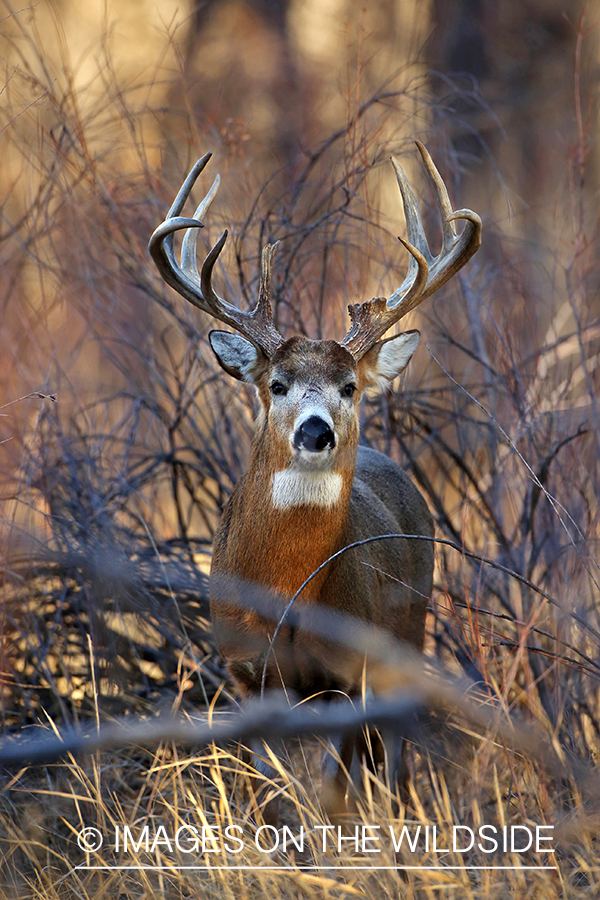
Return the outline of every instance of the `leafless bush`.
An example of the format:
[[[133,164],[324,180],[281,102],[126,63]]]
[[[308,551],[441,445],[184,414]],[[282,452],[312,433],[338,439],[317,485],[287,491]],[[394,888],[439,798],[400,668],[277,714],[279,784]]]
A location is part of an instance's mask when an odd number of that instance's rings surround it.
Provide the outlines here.
[[[271,161],[253,160],[248,144],[186,120],[163,163],[140,123],[160,119],[161,109],[137,106],[107,64],[103,107],[83,113],[70,86],[44,79],[41,57],[18,72],[4,90],[16,176],[7,189],[0,238],[6,378],[4,382],[6,461],[3,467],[5,591],[0,621],[3,723],[7,731],[49,719],[62,725],[120,713],[202,707],[228,699],[221,663],[211,643],[206,602],[211,539],[220,510],[247,463],[254,399],[220,377],[206,343],[207,323],[160,282],[146,254],[146,243],[194,158],[210,148],[227,176],[204,242],[228,227],[233,235],[219,274],[226,294],[244,306],[255,297],[262,246],[280,239],[273,289],[278,328],[317,337],[342,335],[345,303],[385,293],[404,260],[394,235],[403,228],[387,205],[389,152],[406,157],[410,146],[393,126],[406,97],[425,110],[427,82],[413,81],[403,93],[385,89],[350,111],[346,123],[315,147],[304,148],[304,164],[278,171]],[[420,317],[424,344],[398,392],[364,403],[363,439],[401,462],[419,486],[435,515],[439,545],[427,653],[476,684],[487,701],[540,724],[566,755],[589,766],[597,758],[599,734],[598,495],[600,319],[594,306],[600,275],[592,250],[598,223],[584,207],[583,180],[589,138],[582,123],[578,143],[569,153],[570,189],[562,201],[569,227],[552,230],[550,251],[541,255],[534,241],[513,243],[491,221],[484,221],[484,247],[456,287],[447,287]],[[429,146],[458,188],[470,157],[434,152],[446,146],[447,111],[439,104]],[[558,780],[530,788],[539,809]],[[27,113],[32,98],[40,118],[38,141]],[[511,756],[502,774],[507,785],[520,767]]]

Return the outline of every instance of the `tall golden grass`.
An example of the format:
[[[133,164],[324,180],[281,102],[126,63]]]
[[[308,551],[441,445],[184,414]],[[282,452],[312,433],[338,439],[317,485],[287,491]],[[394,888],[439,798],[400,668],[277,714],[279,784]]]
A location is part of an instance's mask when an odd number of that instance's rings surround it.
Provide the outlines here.
[[[273,289],[279,327],[318,336],[341,336],[345,303],[386,292],[402,277],[394,189],[386,161],[390,152],[410,160],[410,144],[401,136],[407,107],[419,110],[419,133],[459,191],[466,158],[444,154],[446,126],[432,133],[425,78],[345,99],[345,116],[305,149],[301,162],[279,170],[272,154],[254,158],[243,120],[217,128],[188,109],[167,143],[161,96],[189,96],[185,77],[175,76],[162,95],[155,80],[125,85],[107,52],[90,87],[76,87],[67,64],[58,80],[45,67],[44,37],[28,17],[14,18],[8,38],[20,59],[2,90],[3,215],[1,231],[4,593],[0,617],[2,723],[7,736],[99,725],[121,716],[144,722],[159,712],[219,721],[235,708],[209,634],[206,579],[212,534],[222,506],[247,462],[254,401],[220,376],[205,339],[209,323],[161,284],[146,254],[146,243],[194,158],[211,148],[225,182],[202,239],[207,247],[226,225],[233,234],[219,275],[224,292],[244,305],[256,295],[261,246],[281,239]],[[7,898],[39,897],[358,896],[497,898],[508,896],[596,898],[599,888],[595,767],[599,748],[598,463],[600,459],[598,269],[593,246],[599,222],[584,193],[590,137],[581,113],[575,143],[563,152],[568,189],[548,202],[556,211],[539,222],[545,236],[515,243],[487,218],[482,251],[461,278],[418,314],[424,342],[399,391],[364,405],[364,439],[402,462],[429,501],[440,539],[426,653],[449,676],[465,678],[475,703],[496,713],[500,731],[472,722],[459,704],[426,715],[412,752],[412,801],[395,816],[392,797],[378,773],[364,771],[365,788],[352,825],[439,829],[441,847],[454,826],[554,826],[555,854],[460,852],[394,851],[388,840],[377,855],[321,843],[317,742],[295,744],[281,767],[285,825],[309,834],[304,852],[263,853],[253,844],[261,817],[252,817],[248,800],[250,764],[229,746],[195,750],[167,740],[150,749],[117,747],[49,764],[4,768],[0,785],[0,885]],[[129,870],[81,868],[119,863],[112,844],[116,827],[172,834],[183,824],[201,828],[239,825],[246,841],[239,855],[218,849],[207,872],[176,867],[204,862],[164,843],[128,853]],[[557,757],[555,766],[509,737],[511,721],[534,726]],[[77,832],[91,825],[107,836],[103,849],[85,854],[77,845]],[[422,185],[430,226],[435,229],[434,204]]]

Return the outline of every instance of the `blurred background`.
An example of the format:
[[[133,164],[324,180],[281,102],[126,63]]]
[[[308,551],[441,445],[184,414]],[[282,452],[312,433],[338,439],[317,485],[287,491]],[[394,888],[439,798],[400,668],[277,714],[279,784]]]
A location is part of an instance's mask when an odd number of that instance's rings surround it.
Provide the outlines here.
[[[228,702],[226,675],[211,638],[206,595],[212,536],[222,507],[248,461],[255,397],[218,370],[205,336],[213,323],[161,282],[146,249],[192,163],[209,150],[214,156],[192,193],[189,215],[219,171],[223,182],[197,243],[200,260],[226,227],[230,236],[214,277],[218,292],[245,308],[256,300],[263,244],[279,239],[272,292],[279,330],[341,339],[347,329],[346,305],[390,293],[403,281],[408,256],[395,238],[406,231],[389,155],[398,156],[419,197],[432,248],[440,248],[440,228],[435,201],[412,141],[423,140],[440,168],[456,209],[471,207],[483,217],[483,247],[459,275],[400,324],[421,330],[421,344],[396,390],[364,401],[362,439],[396,459],[420,488],[435,518],[439,546],[425,652],[474,682],[485,703],[533,721],[552,739],[563,760],[594,766],[600,753],[599,381],[600,318],[598,93],[600,4],[575,0],[203,0],[46,0],[20,8],[0,0],[0,348],[0,444],[2,595],[0,610],[0,714],[6,731],[41,723],[51,728],[128,712],[151,715],[162,709],[197,711]],[[172,782],[134,749],[89,776],[72,765],[18,773],[0,796],[0,857],[11,861],[10,896],[29,897],[30,884],[46,885],[36,896],[58,897],[48,872],[70,873],[75,793],[86,793],[91,821],[131,821],[143,805],[158,821],[199,791],[198,808],[217,809],[215,756],[195,762],[184,787],[175,767]],[[553,821],[598,799],[565,778],[546,777],[536,762],[503,752],[492,735],[473,763],[456,731],[428,774],[424,744],[413,759],[423,821],[441,821],[436,801],[442,761],[453,760],[444,809],[457,823]],[[560,858],[565,882],[593,897],[598,868],[593,831]],[[224,779],[236,804],[235,762],[224,756]],[[92,876],[77,896],[99,896]],[[538,896],[557,896],[550,889],[551,873]]]
[[[510,654],[528,634],[527,666],[505,686],[535,682],[532,703],[558,727],[566,704],[592,703],[579,668],[560,661],[573,643],[596,659],[590,630],[573,638],[573,611],[588,623],[597,619],[598,468],[600,437],[597,397],[600,332],[598,238],[598,11],[594,3],[549,1],[421,0],[226,0],[98,3],[57,0],[18,10],[3,0],[0,158],[2,351],[1,471],[6,582],[2,640],[6,723],[36,720],[41,706],[68,718],[89,701],[91,634],[102,698],[147,697],[176,677],[182,658],[195,674],[184,683],[206,699],[222,676],[206,623],[206,583],[212,535],[221,508],[248,461],[254,399],[222,376],[205,341],[211,322],[161,283],[145,249],[192,163],[209,149],[215,156],[193,193],[197,202],[218,170],[224,181],[198,244],[201,256],[227,226],[231,235],[217,277],[224,294],[244,306],[255,299],[262,245],[280,239],[273,298],[280,329],[342,338],[346,304],[389,293],[402,281],[407,261],[395,238],[405,227],[388,156],[398,155],[419,195],[433,247],[439,246],[439,221],[412,140],[422,139],[439,165],[456,208],[473,207],[484,219],[483,248],[460,276],[401,324],[421,329],[424,339],[399,391],[364,404],[363,438],[398,459],[419,485],[436,517],[438,534],[497,561],[558,597],[555,605],[441,546],[429,646],[482,682],[494,666],[503,685]],[[486,605],[485,640],[475,645],[468,609]],[[580,713],[579,731],[597,730],[596,713]],[[529,635],[534,618],[544,634]]]

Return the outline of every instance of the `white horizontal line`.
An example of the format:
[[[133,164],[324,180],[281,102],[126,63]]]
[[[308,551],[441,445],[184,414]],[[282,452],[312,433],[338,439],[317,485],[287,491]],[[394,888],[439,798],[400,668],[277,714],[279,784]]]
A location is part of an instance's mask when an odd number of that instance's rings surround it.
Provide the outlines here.
[[[291,866],[169,866],[152,866],[148,865],[126,866],[88,866],[81,864],[75,867],[75,871],[84,870],[109,870],[113,871],[128,870],[155,870],[176,871],[180,870],[215,871],[286,871],[295,872],[305,870],[367,870],[371,871],[380,870],[417,870],[421,871],[438,870],[444,871],[448,870],[501,871],[512,870],[516,871],[531,870],[558,870],[558,866],[423,866],[412,866],[404,865],[382,866],[305,865]]]

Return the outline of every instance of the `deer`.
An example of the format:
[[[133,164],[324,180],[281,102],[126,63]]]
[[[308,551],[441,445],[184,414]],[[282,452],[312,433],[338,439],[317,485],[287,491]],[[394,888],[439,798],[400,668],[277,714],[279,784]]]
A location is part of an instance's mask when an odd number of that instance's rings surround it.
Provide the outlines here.
[[[198,272],[196,238],[219,187],[219,174],[191,218],[180,215],[196,181],[212,156],[209,152],[192,167],[166,217],[150,238],[149,251],[164,281],[189,302],[233,330],[211,330],[208,340],[220,366],[231,377],[254,387],[259,401],[248,471],[239,480],[225,506],[214,537],[210,578],[210,610],[216,643],[243,702],[278,689],[301,701],[318,696],[360,698],[368,673],[360,654],[343,651],[334,638],[280,625],[235,600],[241,583],[281,597],[281,611],[304,584],[296,603],[341,613],[382,629],[399,642],[423,652],[427,611],[433,583],[433,520],[423,497],[396,461],[359,443],[359,414],[362,395],[369,389],[387,389],[408,364],[421,337],[417,329],[384,337],[391,328],[456,274],[481,246],[481,218],[470,209],[453,210],[446,186],[425,146],[415,142],[436,194],[442,228],[442,250],[434,257],[429,247],[417,199],[398,160],[391,157],[404,208],[408,238],[397,238],[410,255],[405,280],[389,295],[348,306],[351,326],[342,340],[313,340],[301,334],[286,338],[275,328],[271,299],[272,268],[277,243],[263,247],[257,305],[246,311],[216,295],[212,282],[213,270],[227,239],[227,230],[213,246]],[[346,798],[358,754],[365,751],[356,734],[346,734],[329,743],[323,763],[323,806],[332,822],[344,817],[348,808]],[[407,779],[402,735],[385,744],[389,784],[403,790]],[[264,780],[276,774],[257,743],[252,746],[256,768]],[[278,798],[271,792],[261,805],[265,822],[279,823]],[[395,534],[415,537],[377,539],[339,554],[342,549],[368,538]],[[179,262],[174,247],[175,233],[184,230]],[[459,234],[454,223],[465,221]]]

